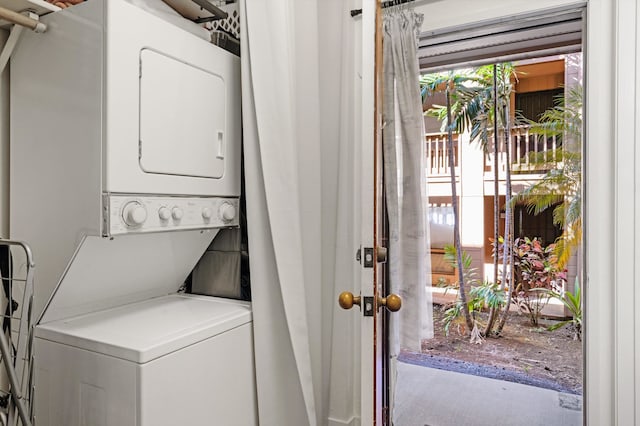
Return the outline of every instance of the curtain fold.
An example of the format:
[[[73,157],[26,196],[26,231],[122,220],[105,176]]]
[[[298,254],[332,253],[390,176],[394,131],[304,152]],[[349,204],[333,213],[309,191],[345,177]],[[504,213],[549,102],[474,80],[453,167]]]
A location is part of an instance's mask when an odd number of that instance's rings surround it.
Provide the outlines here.
[[[245,0],[240,2],[241,10],[242,46],[243,129],[248,229],[252,287],[255,354],[259,418],[261,425],[296,426],[317,424],[309,338],[303,247],[302,210],[300,199],[299,153],[296,134],[295,51],[292,45],[294,33],[293,0]]]
[[[391,357],[396,358],[402,349],[420,352],[422,340],[433,336],[431,293],[428,286],[431,267],[428,253],[429,239],[426,212],[427,201],[425,163],[424,123],[419,85],[419,69],[417,53],[417,37],[421,27],[423,16],[410,9],[398,8],[388,10],[383,17],[383,161],[389,227],[389,291],[399,294],[403,302],[402,310],[390,316]]]

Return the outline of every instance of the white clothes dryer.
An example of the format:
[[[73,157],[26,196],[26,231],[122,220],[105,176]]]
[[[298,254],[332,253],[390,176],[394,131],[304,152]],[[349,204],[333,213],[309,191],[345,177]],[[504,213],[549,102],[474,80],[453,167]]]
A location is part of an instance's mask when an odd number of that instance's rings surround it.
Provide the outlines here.
[[[41,314],[50,296],[61,281],[85,239],[90,237],[117,238],[163,233],[163,243],[176,246],[174,231],[212,230],[207,241],[194,235],[187,245],[205,247],[220,227],[238,227],[241,156],[240,65],[238,57],[169,22],[124,0],[93,0],[41,17],[48,27],[46,34],[24,33],[12,58],[11,103],[10,233],[12,238],[29,242],[38,260],[38,282],[35,293],[35,313]],[[134,257],[140,255],[139,243],[125,244]],[[108,252],[97,255],[93,262],[103,262],[112,256]],[[174,263],[172,258],[157,258],[156,263]],[[156,251],[151,244],[142,250]]]

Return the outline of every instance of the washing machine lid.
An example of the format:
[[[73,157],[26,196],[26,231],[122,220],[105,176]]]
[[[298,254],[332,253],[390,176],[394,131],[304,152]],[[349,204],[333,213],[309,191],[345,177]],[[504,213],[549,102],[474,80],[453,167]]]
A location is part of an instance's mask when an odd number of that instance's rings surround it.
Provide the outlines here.
[[[145,363],[250,322],[252,318],[250,303],[204,296],[180,294],[173,294],[115,308],[48,323],[36,326],[35,337],[139,363]]]

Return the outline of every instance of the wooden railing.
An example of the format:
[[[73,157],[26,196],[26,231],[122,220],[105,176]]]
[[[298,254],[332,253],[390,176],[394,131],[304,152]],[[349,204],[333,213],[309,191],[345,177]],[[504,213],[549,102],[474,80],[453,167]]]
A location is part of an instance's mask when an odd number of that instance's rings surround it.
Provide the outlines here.
[[[530,133],[528,125],[512,128],[511,137],[511,149],[510,156],[512,173],[544,173],[550,169],[558,149],[561,148],[561,139],[554,136],[547,136]],[[449,155],[447,147],[447,133],[430,133],[425,135],[426,144],[427,170],[428,177],[450,177],[449,162]],[[506,154],[503,141],[505,132],[500,132],[499,137],[499,146],[497,163],[493,157],[493,140],[491,136],[486,148],[485,163],[485,172],[492,174],[496,163],[501,177],[506,173]],[[460,153],[462,148],[459,135],[454,134],[454,160],[456,177],[460,175]],[[541,152],[546,162],[534,161],[534,157],[539,157]],[[475,146],[469,149],[477,149]]]
[[[430,133],[425,135],[426,141],[427,173],[429,177],[450,177],[449,154],[447,147],[447,133]],[[457,134],[454,134],[454,158],[455,170],[457,177],[460,173],[460,139]]]
[[[511,169],[512,173],[544,173],[551,169],[559,148],[561,148],[561,138],[531,133],[529,126],[520,126],[512,129],[511,134],[511,146],[510,155]],[[504,144],[504,131],[499,134],[499,144],[497,165],[499,174],[503,175],[506,171],[506,152]],[[488,155],[485,156],[485,171],[493,174],[493,169],[497,163],[493,158],[493,138],[491,138],[487,148]]]

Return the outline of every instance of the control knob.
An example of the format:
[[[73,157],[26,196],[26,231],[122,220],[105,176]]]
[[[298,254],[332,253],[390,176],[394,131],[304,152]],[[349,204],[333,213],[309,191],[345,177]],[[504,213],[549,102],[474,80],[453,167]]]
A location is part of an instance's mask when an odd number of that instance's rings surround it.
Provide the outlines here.
[[[212,216],[212,212],[210,208],[206,207],[202,209],[202,215],[203,219],[208,220],[210,220]]]
[[[236,216],[236,209],[232,204],[224,202],[220,207],[219,210],[219,216],[222,220],[224,222],[231,222]]]
[[[182,219],[184,213],[182,209],[179,207],[173,207],[172,212],[171,210],[173,219],[177,221],[181,219]]]
[[[163,206],[158,210],[158,214],[159,218],[163,221],[166,221],[170,219],[171,217],[171,212],[168,208]]]
[[[133,227],[137,227],[141,225],[146,221],[147,217],[147,212],[145,207],[139,202],[135,201],[131,201],[124,205],[122,216],[124,221],[128,226]]]

